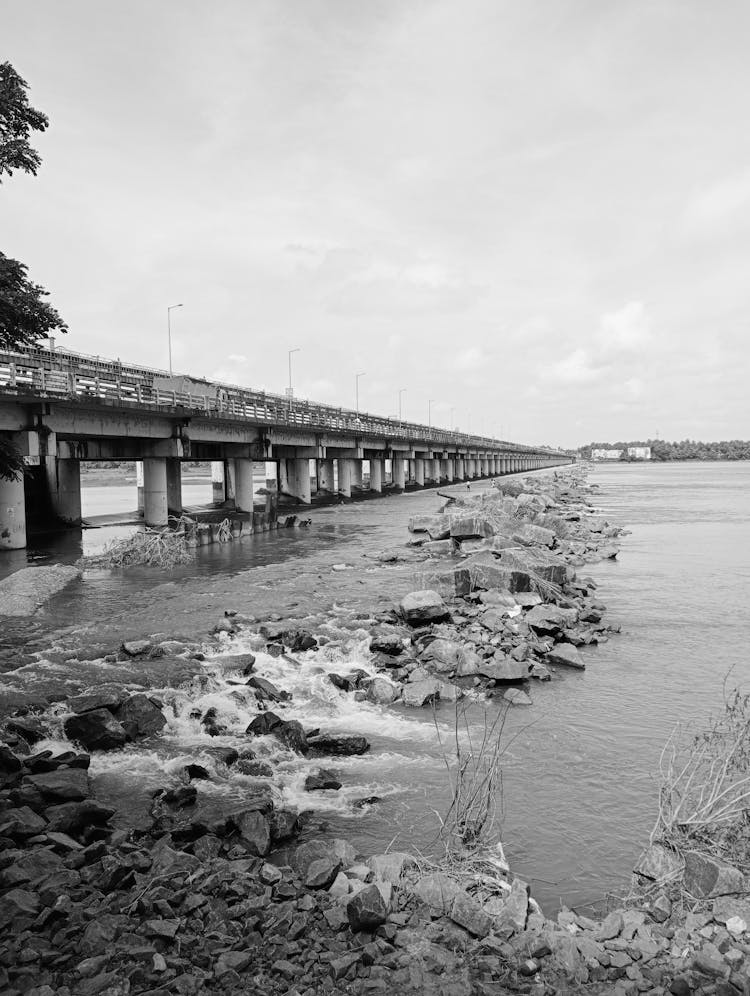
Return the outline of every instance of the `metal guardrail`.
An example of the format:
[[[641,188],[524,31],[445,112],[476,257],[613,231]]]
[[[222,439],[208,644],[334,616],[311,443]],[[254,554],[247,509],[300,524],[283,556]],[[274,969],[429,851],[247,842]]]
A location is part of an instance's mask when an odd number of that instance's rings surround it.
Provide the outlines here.
[[[552,456],[565,455],[564,451],[543,447],[533,447],[391,419],[271,393],[184,375],[171,375],[166,372],[64,350],[32,348],[21,352],[0,349],[0,394],[28,397],[65,399],[173,410],[183,409],[190,413],[213,418],[246,421],[261,425],[385,436],[391,439],[426,441],[436,447],[458,444],[481,449],[485,448],[512,453],[546,453]],[[166,387],[160,381],[180,382],[189,391]]]

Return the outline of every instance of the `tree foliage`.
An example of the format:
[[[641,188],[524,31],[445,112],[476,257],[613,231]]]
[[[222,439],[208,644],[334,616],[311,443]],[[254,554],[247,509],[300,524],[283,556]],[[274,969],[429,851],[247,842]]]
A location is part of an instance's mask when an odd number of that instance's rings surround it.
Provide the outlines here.
[[[16,71],[10,63],[6,62],[0,64],[0,183],[4,173],[11,175],[16,169],[35,175],[41,163],[41,158],[37,151],[31,147],[29,139],[32,131],[44,131],[48,125],[47,116],[30,105],[27,96],[28,84]]]
[[[651,460],[659,462],[678,460],[699,460],[703,461],[726,460],[739,460],[750,459],[750,441],[742,440],[726,440],[711,442],[688,440],[670,442],[658,439],[650,439],[626,442],[593,442],[581,448],[579,452],[586,458],[590,458],[592,449],[621,449],[624,453],[622,459],[627,461],[627,447],[651,446]]]
[[[67,327],[54,307],[44,300],[48,293],[42,286],[35,284],[27,278],[27,266],[0,253],[0,347],[10,349],[32,345],[55,330],[66,332]]]

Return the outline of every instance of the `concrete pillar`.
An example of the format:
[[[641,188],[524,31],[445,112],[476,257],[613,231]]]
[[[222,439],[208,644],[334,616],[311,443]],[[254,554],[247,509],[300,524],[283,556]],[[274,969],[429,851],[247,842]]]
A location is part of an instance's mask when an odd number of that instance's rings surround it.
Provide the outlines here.
[[[216,503],[222,503],[226,500],[225,473],[224,460],[220,461],[211,461],[212,491],[212,500]]]
[[[455,462],[455,477],[459,480],[463,480],[465,476],[464,458],[458,457]]]
[[[380,459],[372,459],[369,461],[370,471],[370,490],[378,493],[382,492],[384,469],[384,461]]]
[[[235,507],[238,511],[252,513],[254,501],[254,467],[252,459],[238,458],[235,461]]]
[[[80,460],[75,459],[60,459],[56,457],[46,457],[46,472],[49,498],[54,515],[61,521],[70,524],[81,524]]]
[[[167,507],[169,516],[181,517],[183,509],[182,505],[181,474],[181,460],[174,458],[168,458],[166,462],[167,486]]]
[[[436,484],[440,483],[441,470],[440,463],[441,463],[440,459],[433,459],[429,461],[429,469],[430,479]]]
[[[335,488],[334,467],[334,463],[333,459],[319,459],[317,462],[317,478],[318,490],[333,493]]]
[[[340,458],[337,460],[338,472],[338,489],[339,493],[347,497],[351,497],[352,475],[352,465],[354,461],[347,458]]]
[[[0,478],[0,550],[11,550],[22,549],[26,547],[25,489],[23,474],[16,480],[7,480]]]
[[[137,508],[139,513],[143,514],[144,510],[144,478],[143,461],[135,461],[137,493]]]
[[[359,459],[354,459],[350,462],[352,463],[351,474],[351,482],[352,488],[357,487],[362,489],[363,483],[363,460]]]
[[[278,461],[279,473],[279,490],[280,494],[291,494],[290,488],[291,484],[290,480],[289,463],[290,461],[282,458]]]
[[[450,458],[445,461],[445,475],[449,483],[453,483],[455,476],[455,464],[454,459]]]
[[[403,458],[399,457],[394,457],[392,463],[392,469],[393,483],[395,487],[403,490],[405,486],[406,481],[405,462]]]
[[[408,478],[409,482],[416,482],[416,460],[411,457],[408,461]]]
[[[425,480],[424,459],[420,458],[416,458],[414,462],[415,463],[414,472],[415,481],[418,486],[424,486]]]
[[[302,503],[311,504],[311,491],[310,462],[308,458],[294,458],[286,461],[287,475],[287,492]]]
[[[146,525],[159,527],[168,525],[167,484],[167,463],[166,458],[148,458],[143,461],[144,467],[144,516]]]

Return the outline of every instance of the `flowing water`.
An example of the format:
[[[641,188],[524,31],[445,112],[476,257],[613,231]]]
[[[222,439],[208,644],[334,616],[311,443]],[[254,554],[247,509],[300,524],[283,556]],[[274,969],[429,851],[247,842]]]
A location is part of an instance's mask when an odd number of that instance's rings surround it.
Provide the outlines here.
[[[506,724],[501,833],[512,869],[532,883],[533,892],[546,908],[586,905],[622,888],[655,817],[657,767],[661,748],[676,721],[701,722],[721,704],[723,679],[731,671],[732,684],[750,680],[744,641],[749,630],[750,465],[720,464],[598,466],[591,475],[596,503],[611,522],[629,527],[619,558],[580,571],[597,579],[600,597],[623,632],[596,648],[584,648],[586,672],[559,670],[551,683],[531,685],[532,707],[512,709]],[[2,623],[2,646],[28,646],[2,677],[0,700],[74,689],[100,681],[117,680],[158,688],[166,683],[160,663],[106,664],[100,659],[125,639],[143,637],[203,639],[226,608],[261,618],[273,613],[309,627],[330,641],[316,653],[296,655],[300,666],[266,655],[250,630],[225,645],[221,653],[256,652],[258,673],[294,694],[285,716],[329,732],[363,732],[373,744],[368,755],[322,761],[343,783],[341,791],[304,793],[304,777],[321,763],[282,752],[270,737],[252,741],[258,757],[271,756],[280,764],[279,802],[313,810],[308,831],[326,827],[370,854],[389,845],[429,850],[448,797],[442,741],[450,739],[454,709],[446,703],[436,713],[361,703],[330,685],[325,672],[360,667],[371,672],[365,622],[419,583],[419,565],[377,563],[378,551],[404,544],[408,516],[436,510],[442,502],[434,489],[379,500],[312,510],[311,528],[256,535],[238,543],[200,548],[195,562],[164,578],[148,570],[94,571],[53,599],[32,621]],[[207,766],[212,780],[199,782],[199,812],[239,806],[259,780],[224,767],[214,748],[247,745],[243,732],[256,710],[243,682],[226,662],[207,660],[190,683],[161,692],[168,723],[163,735],[135,748],[95,756],[91,769],[97,794],[119,806],[124,822],[144,820],[151,792],[177,782],[182,766],[191,761]],[[29,549],[30,560],[71,560],[102,543],[87,532]],[[214,739],[205,734],[196,716],[213,706],[228,733]],[[83,495],[88,507],[111,511],[116,489],[100,489],[108,494]],[[474,736],[481,732],[486,710],[477,702],[467,712]],[[0,561],[0,571],[18,567],[23,553]],[[132,502],[132,488],[118,500]]]

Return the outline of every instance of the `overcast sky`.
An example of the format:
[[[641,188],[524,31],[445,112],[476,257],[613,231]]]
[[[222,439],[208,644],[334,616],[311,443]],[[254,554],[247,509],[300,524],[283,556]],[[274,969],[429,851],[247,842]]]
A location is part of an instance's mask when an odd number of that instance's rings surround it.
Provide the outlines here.
[[[127,0],[0,0],[1,60],[7,59],[30,84],[30,101],[50,116],[50,129],[35,141],[44,161],[37,178],[17,174],[0,187],[0,250],[27,263],[71,328],[65,347],[166,368],[168,304],[185,304],[172,314],[174,369],[274,391],[286,389],[291,348],[295,394],[353,408],[358,371],[360,409],[394,416],[402,387],[403,417],[426,423],[432,398],[432,422],[530,443],[576,445],[587,441],[646,438],[748,438],[750,264],[750,5],[744,0],[226,0]]]

